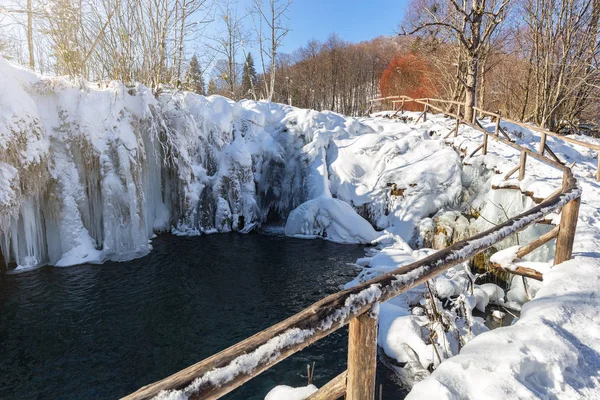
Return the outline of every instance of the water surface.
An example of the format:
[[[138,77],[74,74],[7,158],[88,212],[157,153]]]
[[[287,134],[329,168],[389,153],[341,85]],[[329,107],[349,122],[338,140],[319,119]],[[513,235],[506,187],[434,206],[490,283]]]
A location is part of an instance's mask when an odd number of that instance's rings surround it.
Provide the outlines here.
[[[305,240],[257,235],[220,234],[186,239],[163,234],[153,241],[154,250],[146,257],[128,262],[61,268],[48,267],[21,274],[0,274],[0,398],[25,399],[111,399],[125,395],[201,360],[297,312],[323,297],[338,290],[358,273],[348,264],[365,254],[362,246],[341,245],[319,240]],[[307,385],[306,363],[315,363],[314,383],[321,386],[346,368],[347,334],[343,329],[278,365],[226,397],[230,399],[261,399],[276,384]],[[384,382],[384,394],[397,393],[380,371],[378,381]]]

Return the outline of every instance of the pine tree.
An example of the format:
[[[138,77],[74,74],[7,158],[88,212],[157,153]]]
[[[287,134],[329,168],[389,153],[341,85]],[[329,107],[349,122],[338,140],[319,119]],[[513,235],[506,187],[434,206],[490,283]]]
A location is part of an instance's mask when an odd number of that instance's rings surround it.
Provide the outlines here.
[[[218,90],[215,82],[212,78],[209,82],[207,94],[210,95],[212,95],[217,94],[217,90]]]
[[[244,97],[251,96],[255,98],[254,92],[254,88],[256,84],[257,80],[257,74],[255,68],[253,59],[251,53],[248,53],[244,66],[243,70],[242,79],[242,96]]]
[[[185,89],[192,92],[203,95],[205,94],[204,81],[199,63],[195,54],[190,61],[189,66],[186,73],[185,82]]]

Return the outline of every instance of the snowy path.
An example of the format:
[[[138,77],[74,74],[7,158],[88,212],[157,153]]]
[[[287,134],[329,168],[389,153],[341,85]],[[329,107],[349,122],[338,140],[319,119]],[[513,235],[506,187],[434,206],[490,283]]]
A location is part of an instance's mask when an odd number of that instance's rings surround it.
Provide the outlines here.
[[[600,262],[600,185],[595,180],[596,157],[593,151],[550,138],[548,144],[560,159],[569,163],[576,162],[573,171],[583,190],[582,201],[574,247],[574,259],[551,268],[544,276],[544,280],[535,298],[524,305],[520,319],[512,326],[486,332],[469,341],[458,355],[445,361],[427,378],[415,385],[407,399],[522,399],[545,398],[576,399],[584,398],[599,399],[600,394]],[[527,178],[521,182],[513,178],[508,183],[521,186],[522,191],[531,191],[538,197],[545,197],[560,185],[561,177],[557,171],[538,162],[532,161],[527,164]],[[505,173],[518,163],[518,151],[491,140],[487,156],[477,155],[466,162],[481,162],[502,172],[492,182],[500,184]],[[482,142],[482,133],[467,127],[462,127],[458,137],[447,140],[469,154]],[[505,127],[515,139],[516,133],[522,136],[516,143],[535,149],[540,137],[508,123]],[[444,136],[454,124],[439,117],[433,117],[426,124]]]

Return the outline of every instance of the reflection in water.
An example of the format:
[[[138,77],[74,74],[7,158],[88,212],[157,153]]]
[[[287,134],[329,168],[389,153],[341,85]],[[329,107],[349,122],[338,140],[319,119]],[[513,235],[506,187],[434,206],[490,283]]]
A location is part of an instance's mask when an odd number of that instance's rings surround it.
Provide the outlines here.
[[[181,238],[165,235],[154,240],[154,250],[146,257],[128,262],[66,268],[45,268],[21,274],[0,274],[0,398],[87,399],[117,398],[201,360],[285,318],[338,289],[357,274],[348,264],[365,254],[361,246],[340,245],[319,240],[304,240],[256,235],[222,234],[192,238]],[[346,368],[347,333],[343,329],[271,369],[225,398],[234,399],[262,399],[270,388],[283,383],[295,386],[306,385],[306,364],[315,362],[314,383],[319,387]],[[384,387],[384,394],[396,392],[396,388]]]

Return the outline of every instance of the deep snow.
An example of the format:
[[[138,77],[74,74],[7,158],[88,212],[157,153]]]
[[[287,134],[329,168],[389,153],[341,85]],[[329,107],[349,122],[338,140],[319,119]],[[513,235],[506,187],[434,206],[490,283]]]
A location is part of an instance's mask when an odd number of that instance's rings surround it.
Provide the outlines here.
[[[18,271],[47,263],[58,266],[134,258],[150,252],[153,232],[166,231],[181,235],[234,231],[247,232],[265,223],[286,223],[285,231],[289,236],[310,237],[318,236],[338,242],[368,243],[380,236],[376,230],[386,229],[411,242],[419,219],[459,200],[462,189],[460,157],[451,149],[430,137],[427,132],[411,130],[392,121],[347,118],[331,112],[318,112],[262,102],[244,101],[237,103],[219,96],[206,97],[184,92],[166,90],[156,98],[142,85],[128,88],[117,82],[97,84],[38,76],[0,59],[0,134],[3,140],[0,149],[0,208],[0,251],[7,265],[14,262]],[[401,196],[392,194],[397,186]],[[436,166],[433,172],[424,166]]]
[[[160,230],[185,235],[233,231],[247,232],[266,223],[285,223],[286,235],[355,243],[375,243],[366,256],[356,262],[364,269],[349,287],[429,255],[433,250],[494,225],[529,208],[560,186],[562,177],[557,171],[530,159],[526,179],[503,181],[502,176],[518,162],[519,152],[491,140],[487,156],[466,157],[481,143],[481,133],[463,126],[457,138],[442,139],[454,126],[454,121],[430,114],[428,121],[414,124],[417,113],[408,113],[408,123],[378,117],[349,118],[333,113],[298,109],[283,105],[249,101],[236,102],[217,96],[206,97],[167,89],[157,97],[141,85],[130,88],[116,82],[97,84],[38,76],[0,59],[0,249],[6,264],[19,271],[47,263],[58,266],[134,258],[151,251],[151,237]],[[494,284],[479,284],[467,266],[456,266],[430,282],[431,293],[422,285],[380,305],[379,343],[407,385],[418,382],[408,398],[465,398],[600,397],[598,374],[600,343],[598,314],[600,303],[594,290],[600,277],[597,249],[600,244],[600,186],[595,182],[595,153],[548,137],[548,145],[564,160],[572,164],[584,192],[575,246],[575,260],[551,268],[553,245],[547,245],[524,260],[544,273],[544,283],[514,278],[507,293]],[[521,317],[513,326],[489,331],[471,310],[484,310],[488,304],[517,309],[523,306]],[[523,244],[549,230],[550,226],[536,225],[497,245],[496,261],[509,266],[517,242]],[[258,358],[272,356],[283,342],[303,339],[291,331],[291,338],[278,338],[259,356],[249,355],[236,366],[205,378],[218,381],[254,366]],[[523,146],[537,147],[539,137],[525,129],[508,124],[504,126]],[[269,399],[307,396],[315,388],[278,388],[269,394]],[[519,186],[523,194],[502,187],[508,185]],[[164,394],[175,398],[189,391]],[[494,123],[483,121],[491,131]]]

